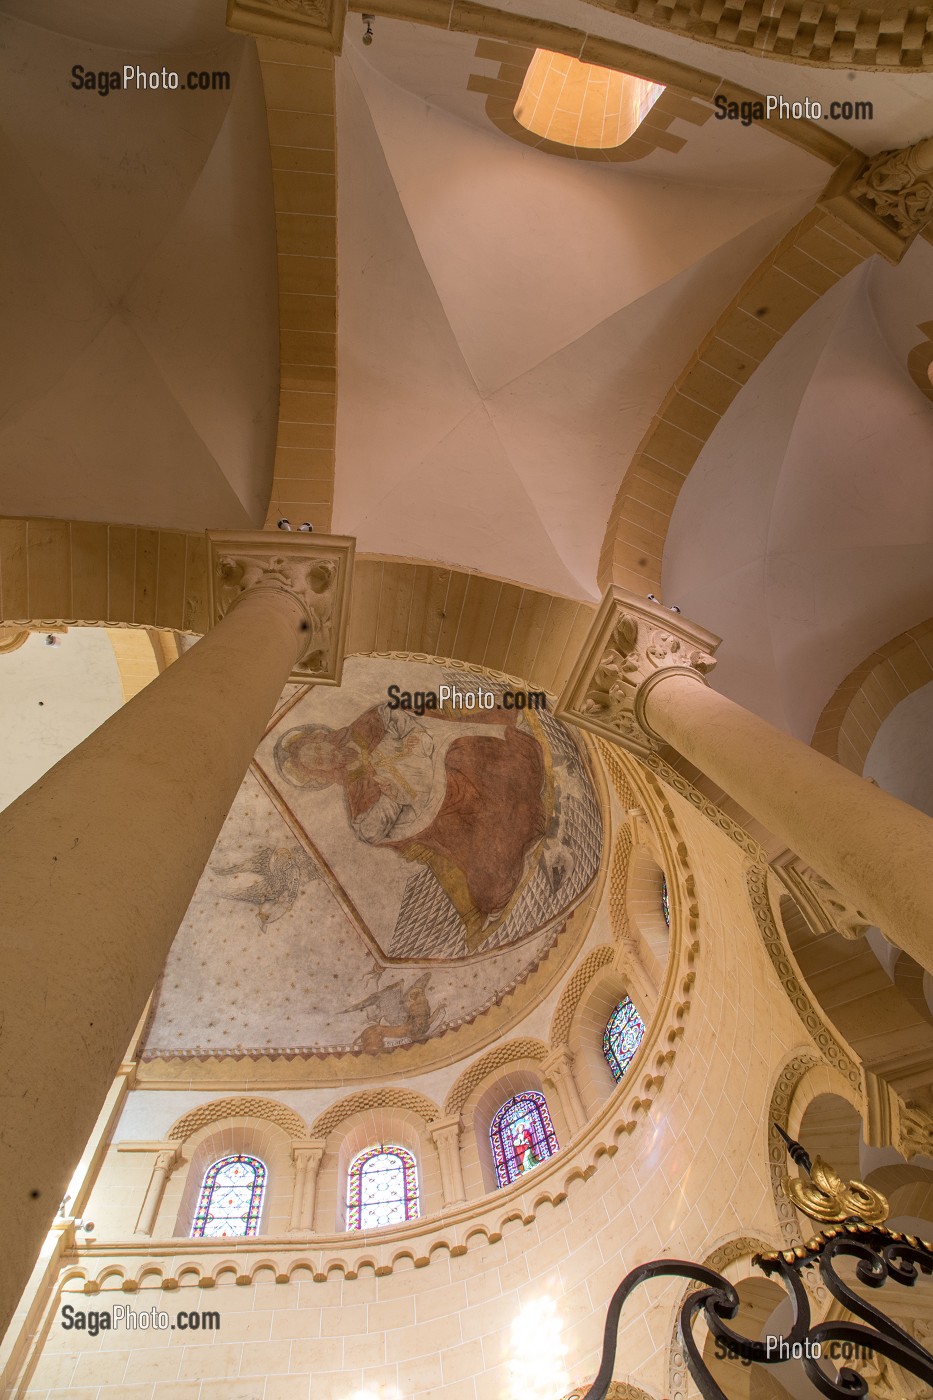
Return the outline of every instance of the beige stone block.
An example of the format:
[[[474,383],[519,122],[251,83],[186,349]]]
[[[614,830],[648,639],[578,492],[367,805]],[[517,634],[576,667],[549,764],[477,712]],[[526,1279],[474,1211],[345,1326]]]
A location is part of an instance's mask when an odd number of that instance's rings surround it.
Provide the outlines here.
[[[272,171],[293,171],[334,176],[336,167],[336,156],[334,151],[305,147],[273,145],[271,149]]]
[[[342,1306],[338,1308],[326,1308],[321,1315],[321,1337],[351,1337],[355,1334],[363,1334],[367,1327],[367,1305]]]
[[[310,1400],[311,1376],[289,1375],[284,1376],[274,1375],[266,1377],[263,1400]]]
[[[286,293],[279,296],[279,315],[281,329],[310,331],[334,334],[336,330],[336,294],[319,295]]]
[[[646,445],[650,454],[654,459],[685,472],[692,467],[703,446],[701,439],[668,422],[659,420]]]
[[[154,1349],[148,1348],[135,1350],[129,1353],[124,1374],[124,1383],[136,1382],[177,1380],[182,1353],[180,1348],[172,1347]]]
[[[260,1378],[246,1378],[242,1379],[227,1379],[205,1380],[201,1382],[198,1400],[263,1400],[264,1381]]]
[[[761,287],[758,283],[755,288],[745,299],[754,308],[751,312],[736,308],[718,325],[716,339],[751,357],[758,362],[763,360],[780,338],[780,332],[753,313],[768,304],[755,296],[755,290]]]
[[[290,1341],[286,1339],[276,1341],[244,1343],[239,1367],[239,1375],[268,1375],[288,1372],[290,1359]]]
[[[363,1367],[373,1367],[386,1365],[386,1337],[384,1333],[378,1332],[345,1339],[345,1358],[348,1365]]]
[[[274,1312],[268,1315],[270,1320],[270,1339],[284,1341],[319,1338],[320,1334],[321,1312],[317,1306],[304,1306],[284,1312]]]
[[[78,1360],[78,1353],[73,1351],[56,1353],[47,1349],[39,1360],[34,1373],[32,1383],[38,1388],[59,1388],[68,1385],[74,1375]]]
[[[310,1394],[311,1400],[342,1400],[359,1392],[362,1384],[362,1371],[351,1370],[332,1373],[315,1374],[311,1378]]]
[[[440,1355],[433,1353],[416,1359],[401,1362],[398,1367],[398,1383],[403,1395],[408,1396],[418,1391],[432,1391],[440,1385],[442,1378]]]
[[[336,216],[336,181],[334,175],[297,171],[273,171],[273,180],[276,212]]]
[[[696,437],[706,439],[712,432],[718,423],[719,415],[710,408],[679,391],[662,409],[662,421],[671,423]]]
[[[696,401],[720,416],[728,409],[739,390],[739,385],[734,378],[701,360],[690,371],[680,386],[680,393],[688,398]]]
[[[781,270],[811,290],[821,295],[830,289],[839,279],[838,274],[810,256],[797,245],[783,251],[777,260],[777,264]]]
[[[442,1355],[442,1373],[445,1384],[462,1381],[479,1374],[484,1367],[482,1340],[476,1339],[448,1348]]]
[[[290,1348],[289,1371],[294,1372],[308,1372],[312,1374],[337,1369],[343,1364],[344,1343],[342,1336],[329,1336],[316,1339],[293,1341]]]
[[[282,212],[276,214],[277,246],[281,255],[299,255],[310,257],[334,258],[336,253],[336,220],[331,216]]]
[[[198,1400],[200,1381],[188,1381],[190,1382],[158,1383],[154,1386],[153,1400]]]
[[[418,1323],[420,1324],[431,1319],[454,1315],[468,1307],[466,1285],[461,1280],[443,1287],[433,1289],[417,1297],[415,1310]]]
[[[241,1344],[216,1343],[196,1347],[186,1346],[183,1351],[177,1378],[184,1380],[235,1376],[239,1368],[241,1354],[243,1349]]]
[[[333,70],[323,68],[311,71],[289,64],[262,62],[262,74],[267,108],[272,111],[298,112],[329,116],[333,127],[334,99],[334,83]]]
[[[73,1388],[94,1385],[116,1385],[121,1384],[129,1355],[129,1351],[124,1349],[117,1352],[102,1353],[91,1355],[79,1353],[76,1367],[70,1383]]]

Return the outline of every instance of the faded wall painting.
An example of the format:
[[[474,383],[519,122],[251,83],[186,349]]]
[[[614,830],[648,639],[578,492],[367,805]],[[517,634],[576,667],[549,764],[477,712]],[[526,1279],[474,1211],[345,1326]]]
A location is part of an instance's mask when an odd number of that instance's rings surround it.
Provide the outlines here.
[[[147,1053],[330,1053],[349,1050],[376,1052],[419,1041],[474,1018],[526,978],[552,946],[597,873],[602,837],[600,814],[582,743],[545,709],[506,709],[502,684],[449,667],[371,658],[350,658],[340,688],[289,687],[232,809],[170,955],[149,1033]],[[421,713],[390,701],[389,687],[436,696],[445,684],[461,693],[483,687],[488,709],[442,703]],[[275,968],[276,1006],[266,1003],[264,981]]]

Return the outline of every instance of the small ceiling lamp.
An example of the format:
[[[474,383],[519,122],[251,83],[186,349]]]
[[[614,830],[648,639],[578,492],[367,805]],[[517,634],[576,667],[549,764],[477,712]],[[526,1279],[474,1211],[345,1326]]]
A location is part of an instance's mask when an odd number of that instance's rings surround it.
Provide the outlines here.
[[[665,89],[663,85],[538,48],[530,63],[514,111],[515,119],[534,135],[569,146],[590,149],[606,149],[620,146],[633,134]]]

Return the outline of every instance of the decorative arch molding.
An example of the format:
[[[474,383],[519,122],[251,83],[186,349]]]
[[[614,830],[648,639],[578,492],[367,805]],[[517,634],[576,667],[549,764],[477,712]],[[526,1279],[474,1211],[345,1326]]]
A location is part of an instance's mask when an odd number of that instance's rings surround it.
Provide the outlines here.
[[[629,464],[610,515],[597,573],[600,589],[616,583],[642,595],[647,591],[661,593],[662,558],[671,519],[684,482],[718,424],[742,388],[782,338],[821,296],[878,249],[819,205],[811,211],[772,250],[723,311],[666,395]]]
[[[548,1054],[548,1046],[538,1038],[520,1037],[496,1046],[472,1062],[458,1078],[450,1090],[444,1104],[444,1117],[459,1114],[470,1096],[482,1081],[500,1072],[513,1062],[524,1060],[544,1061]]]
[[[590,983],[605,968],[613,962],[615,954],[613,947],[603,944],[593,949],[588,953],[568,980],[562,992],[552,1018],[549,1036],[551,1049],[566,1045],[575,1012]]]
[[[803,1243],[796,1211],[782,1190],[783,1177],[787,1172],[787,1148],[775,1125],[789,1132],[790,1106],[797,1088],[806,1074],[821,1063],[819,1056],[809,1046],[794,1052],[786,1061],[775,1082],[768,1113],[768,1157],[773,1199],[785,1248]]]
[[[416,1115],[426,1124],[434,1123],[441,1115],[441,1110],[434,1102],[416,1091],[394,1087],[378,1087],[373,1089],[357,1091],[338,1101],[319,1115],[312,1124],[311,1137],[324,1139],[346,1120],[355,1114],[379,1108],[390,1108],[406,1110]]]
[[[812,747],[858,774],[862,774],[868,753],[882,724],[904,698],[933,681],[933,617],[901,633],[871,653],[844,678],[821,713],[811,740]]]
[[[864,1090],[863,1077],[855,1052],[841,1041],[820,1016],[804,985],[802,976],[784,937],[771,905],[767,867],[753,864],[746,873],[749,898],[763,943],[778,977],[790,1002],[813,1041],[823,1060],[837,1070],[860,1098]]]
[[[679,1334],[679,1317],[683,1303],[697,1285],[691,1283],[683,1291],[674,1310],[674,1322],[668,1351],[669,1391],[670,1400],[687,1400],[690,1387],[685,1355]],[[758,1237],[746,1235],[740,1235],[722,1242],[711,1251],[703,1261],[704,1266],[721,1273],[731,1265],[743,1259],[752,1259],[756,1254],[770,1251],[774,1246]]]
[[[671,7],[660,0],[586,0],[616,14],[734,52],[827,68],[855,68],[914,73],[933,67],[933,48],[928,31],[933,8],[927,3],[915,7],[904,3],[898,9],[881,3],[848,7],[841,3],[822,3],[810,8],[801,0],[783,0],[766,10],[750,9],[739,0],[713,0],[702,7]]]
[[[220,1120],[242,1117],[248,1117],[273,1123],[284,1130],[291,1138],[305,1139],[309,1136],[306,1123],[295,1111],[280,1102],[256,1097],[230,1097],[212,1101],[190,1111],[177,1120],[167,1135],[167,1141],[182,1143],[200,1130]]]

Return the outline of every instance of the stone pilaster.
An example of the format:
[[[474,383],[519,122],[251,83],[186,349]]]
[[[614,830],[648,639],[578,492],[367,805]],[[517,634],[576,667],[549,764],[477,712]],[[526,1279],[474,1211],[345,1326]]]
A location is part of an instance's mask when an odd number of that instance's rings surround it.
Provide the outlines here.
[[[586,1123],[586,1115],[576,1082],[573,1067],[573,1056],[568,1047],[559,1045],[542,1063],[541,1068],[546,1081],[552,1085],[556,1091],[566,1121],[573,1137]]]
[[[134,1233],[138,1236],[151,1236],[155,1225],[167,1182],[178,1161],[178,1143],[165,1143],[156,1151],[149,1183]]]
[[[465,1197],[460,1150],[460,1119],[458,1115],[433,1122],[428,1128],[438,1152],[445,1207],[463,1202]]]
[[[325,1142],[318,1140],[294,1140],[291,1145],[291,1154],[296,1168],[289,1228],[290,1233],[310,1233],[313,1229],[316,1200],[316,1188],[318,1173],[325,1149]]]

